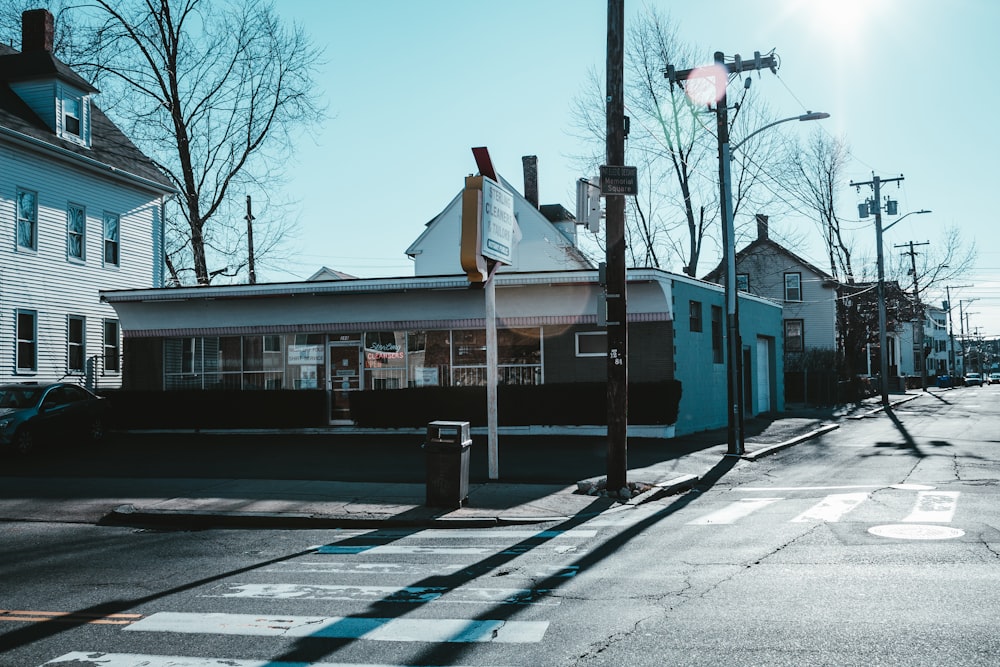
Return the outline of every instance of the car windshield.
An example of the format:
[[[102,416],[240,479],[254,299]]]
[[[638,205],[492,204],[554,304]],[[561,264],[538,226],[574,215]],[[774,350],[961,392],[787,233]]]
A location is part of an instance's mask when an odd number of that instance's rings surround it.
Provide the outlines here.
[[[37,400],[39,390],[33,388],[11,387],[0,387],[0,408],[9,408],[14,409],[28,407],[34,405]]]

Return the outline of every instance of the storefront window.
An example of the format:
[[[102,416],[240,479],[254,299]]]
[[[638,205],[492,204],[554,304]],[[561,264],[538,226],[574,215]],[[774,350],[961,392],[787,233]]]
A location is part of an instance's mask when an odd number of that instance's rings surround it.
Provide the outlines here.
[[[538,328],[530,329],[499,329],[497,335],[498,381],[502,384],[541,384],[541,333]],[[486,343],[485,330],[461,330],[452,332],[454,350],[452,376],[454,384],[458,386],[481,386],[486,384]]]
[[[367,332],[365,336],[364,350],[366,385],[366,389],[395,389],[405,387],[407,371],[406,357],[405,332]]]
[[[450,382],[450,331],[417,331],[407,333],[407,358],[408,386],[448,386]]]
[[[285,341],[287,349],[287,386],[296,389],[311,389],[326,388],[325,378],[326,368],[325,360],[326,338],[323,334],[293,334],[285,336]]]

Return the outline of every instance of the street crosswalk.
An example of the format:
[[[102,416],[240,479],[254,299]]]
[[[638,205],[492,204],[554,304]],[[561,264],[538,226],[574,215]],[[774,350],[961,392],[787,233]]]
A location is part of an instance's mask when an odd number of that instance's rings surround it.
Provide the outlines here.
[[[257,571],[213,582],[193,591],[188,608],[159,610],[137,615],[113,629],[129,640],[114,646],[185,646],[184,640],[168,641],[166,637],[200,636],[198,646],[228,646],[221,637],[254,637],[261,641],[340,641],[391,644],[394,648],[409,645],[536,645],[544,641],[561,601],[560,587],[578,577],[580,561],[606,533],[645,521],[664,511],[664,504],[654,503],[602,513],[565,530],[506,527],[462,530],[340,530],[328,543],[311,547],[303,556],[271,563]],[[741,496],[727,501],[724,493],[690,503],[668,516],[673,530],[724,530],[756,519],[795,524],[889,521],[900,524],[948,524],[954,521],[961,493],[925,487],[897,489],[889,502],[877,495],[889,487],[863,487],[736,489]],[[393,667],[389,665],[329,662],[282,662],[280,658],[250,660],[221,655],[174,655],[100,651],[98,647],[82,647],[35,667],[352,667]],[[861,515],[866,505],[876,513]],[[483,585],[495,582],[508,586]]]

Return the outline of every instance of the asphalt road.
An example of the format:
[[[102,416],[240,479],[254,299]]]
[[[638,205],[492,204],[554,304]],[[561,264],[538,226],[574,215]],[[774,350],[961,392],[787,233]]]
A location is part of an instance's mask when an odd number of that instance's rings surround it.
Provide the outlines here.
[[[1000,475],[1000,392],[976,388],[922,396],[892,412],[846,422],[835,431],[757,461],[723,459],[692,493],[546,525],[478,530],[266,531],[217,530],[168,532],[59,524],[2,524],[0,571],[6,613],[0,614],[0,664],[22,667],[66,665],[202,667],[297,664],[614,665],[911,665],[986,666],[1000,663],[1000,556],[1000,531],[995,508]]]

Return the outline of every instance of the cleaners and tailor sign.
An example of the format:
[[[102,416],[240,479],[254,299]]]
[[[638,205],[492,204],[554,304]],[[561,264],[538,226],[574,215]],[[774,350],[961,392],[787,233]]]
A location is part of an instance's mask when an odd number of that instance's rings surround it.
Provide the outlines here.
[[[518,232],[514,212],[514,196],[493,179],[483,176],[467,176],[462,202],[461,243],[461,264],[471,283],[487,283],[490,268],[486,260],[492,260],[501,264],[512,264],[514,247],[518,239]]]
[[[513,247],[515,232],[515,222],[513,201],[513,196],[493,180],[484,177],[482,185],[483,189],[482,210],[482,231],[483,237],[482,254],[486,257],[508,265],[512,262]]]

